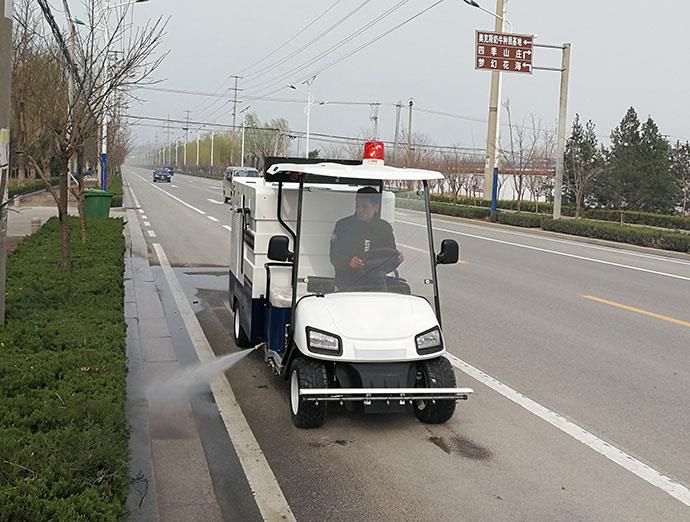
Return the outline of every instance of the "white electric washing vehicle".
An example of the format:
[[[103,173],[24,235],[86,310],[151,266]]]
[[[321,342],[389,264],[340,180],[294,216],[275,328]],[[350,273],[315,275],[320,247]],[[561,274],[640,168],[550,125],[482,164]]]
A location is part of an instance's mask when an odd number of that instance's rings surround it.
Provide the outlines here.
[[[370,412],[412,412],[424,423],[442,423],[452,418],[457,400],[466,399],[474,390],[456,387],[455,373],[445,355],[436,265],[458,263],[459,247],[455,240],[442,240],[440,252],[435,254],[429,207],[429,182],[444,178],[439,172],[389,167],[383,164],[383,143],[367,143],[363,162],[274,158],[267,158],[264,178],[234,178],[230,197],[232,216],[229,298],[233,313],[234,342],[240,347],[263,345],[266,362],[290,383],[290,415],[296,427],[313,428],[323,425],[329,401]],[[359,222],[358,192],[365,186],[376,212],[371,221]],[[410,189],[405,198],[397,198],[384,187],[391,182]],[[338,257],[354,247],[357,260],[343,266]],[[387,243],[369,235],[369,227],[385,232]]]

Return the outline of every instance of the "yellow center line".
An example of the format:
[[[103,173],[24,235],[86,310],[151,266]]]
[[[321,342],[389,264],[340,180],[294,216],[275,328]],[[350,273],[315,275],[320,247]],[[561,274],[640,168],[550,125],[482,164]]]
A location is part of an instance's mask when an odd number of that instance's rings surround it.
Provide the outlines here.
[[[428,255],[430,253],[426,250],[420,248],[405,244],[401,243],[397,243],[397,245],[403,248],[407,249],[421,253]],[[468,262],[461,260],[456,264],[468,264],[466,263]]]
[[[649,317],[661,320],[688,328],[690,328],[690,322],[680,320],[663,315],[633,307],[601,298],[589,295],[582,295],[583,298],[603,304]]]

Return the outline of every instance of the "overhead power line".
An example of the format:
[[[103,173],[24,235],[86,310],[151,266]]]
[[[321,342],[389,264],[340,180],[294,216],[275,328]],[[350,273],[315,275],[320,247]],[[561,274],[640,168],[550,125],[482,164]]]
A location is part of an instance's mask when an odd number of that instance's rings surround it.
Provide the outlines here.
[[[293,36],[282,44],[260,59],[239,71],[235,74],[242,74],[274,55],[285,47],[301,35],[312,26],[327,14],[343,0],[335,0],[331,5],[318,16]]]
[[[375,43],[419,17],[440,4],[446,0],[438,0],[427,8],[408,18],[399,24],[380,34],[378,36],[337,59],[330,62],[316,71],[304,76],[301,82],[317,74],[320,74],[326,70]],[[282,86],[269,92],[259,91],[259,95],[269,96],[282,90]]]
[[[339,49],[363,33],[389,16],[411,0],[400,0],[399,2],[382,13],[370,21],[353,33],[349,35],[319,54],[315,57],[307,61],[285,73],[280,74],[264,82],[264,88],[269,88],[278,83],[283,82],[295,74],[305,69]],[[245,87],[249,89],[253,88],[257,81],[255,80]]]
[[[147,123],[140,122],[160,122],[160,128],[165,128],[174,123],[182,125],[198,126],[200,129],[205,128],[209,129],[216,128],[231,130],[236,129],[241,129],[240,125],[235,126],[214,122],[192,121],[188,121],[181,119],[171,119],[146,116],[128,115],[123,115],[123,117],[132,120],[136,120],[132,125],[138,126],[151,125]],[[486,149],[450,145],[416,144],[414,148],[421,149],[426,149],[444,151],[442,150],[478,153],[483,153]],[[371,141],[367,138],[323,133],[310,132],[310,137],[319,138],[327,138],[341,140],[345,142],[362,144]],[[281,129],[273,127],[252,127],[253,130],[264,131],[281,132],[301,137],[306,135],[306,131],[302,131],[287,129]],[[393,141],[378,140],[387,145],[393,145]]]
[[[348,13],[311,40],[285,58],[284,59],[272,62],[266,66],[249,75],[248,78],[255,77],[271,69],[292,59],[302,53],[302,52],[321,39],[350,18],[372,1],[373,0],[365,0]]]

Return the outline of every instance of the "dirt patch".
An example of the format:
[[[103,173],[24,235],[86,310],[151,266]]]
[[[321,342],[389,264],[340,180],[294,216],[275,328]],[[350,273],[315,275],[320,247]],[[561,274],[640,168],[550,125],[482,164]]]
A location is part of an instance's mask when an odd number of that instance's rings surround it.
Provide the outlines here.
[[[446,437],[431,436],[428,440],[447,454],[455,454],[473,460],[489,460],[492,456],[492,452],[488,449],[482,447],[470,440],[460,436]]]

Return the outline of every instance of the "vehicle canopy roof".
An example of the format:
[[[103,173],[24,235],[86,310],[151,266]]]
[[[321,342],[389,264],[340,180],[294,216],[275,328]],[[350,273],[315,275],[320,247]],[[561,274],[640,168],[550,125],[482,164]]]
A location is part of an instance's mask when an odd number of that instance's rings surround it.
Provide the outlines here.
[[[365,182],[370,180],[383,181],[391,180],[410,181],[437,180],[445,178],[440,172],[428,170],[386,166],[382,164],[345,164],[330,162],[324,162],[312,164],[277,163],[270,166],[267,171],[268,176],[279,178],[281,173],[297,175],[304,174],[325,178],[332,178],[327,182],[336,183],[336,179],[359,180]],[[299,177],[292,179],[286,179],[286,181],[298,181]]]

